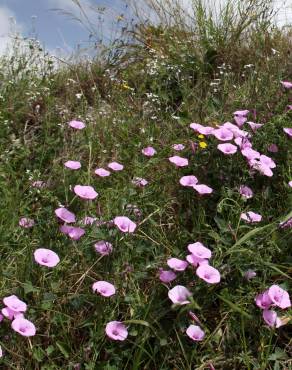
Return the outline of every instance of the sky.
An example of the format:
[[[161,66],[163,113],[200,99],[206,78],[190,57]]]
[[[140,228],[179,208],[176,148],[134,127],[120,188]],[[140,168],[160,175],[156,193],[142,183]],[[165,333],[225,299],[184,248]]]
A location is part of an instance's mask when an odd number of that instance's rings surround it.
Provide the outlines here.
[[[71,13],[76,17],[80,17],[80,11],[72,0],[0,0],[0,54],[4,52],[7,44],[10,42],[9,34],[11,29],[16,30],[24,36],[33,37],[37,37],[45,46],[47,50],[53,52],[59,48],[67,53],[72,52],[79,43],[86,48],[90,31],[75,20],[67,13]],[[79,0],[86,10],[91,23],[95,25],[94,28],[100,38],[106,41],[113,38],[113,30],[116,30],[117,18],[120,14],[125,14],[129,16],[129,8],[126,8],[124,0]],[[281,8],[278,18],[281,23],[289,22],[292,23],[292,0],[275,0],[277,6]],[[106,9],[102,17],[97,10],[104,6]],[[177,0],[188,5],[192,0]],[[133,0],[139,1],[143,4],[143,0]],[[124,21],[120,21],[120,26]]]

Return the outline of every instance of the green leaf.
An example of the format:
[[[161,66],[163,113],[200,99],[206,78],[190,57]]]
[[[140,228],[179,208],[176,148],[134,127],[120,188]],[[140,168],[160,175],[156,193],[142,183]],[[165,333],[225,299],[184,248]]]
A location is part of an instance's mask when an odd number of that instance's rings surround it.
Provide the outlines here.
[[[250,315],[245,311],[237,305],[226,298],[220,295],[217,295],[219,299],[220,299],[226,303],[233,311],[235,311],[239,313],[245,317],[251,320],[252,318],[252,316]]]

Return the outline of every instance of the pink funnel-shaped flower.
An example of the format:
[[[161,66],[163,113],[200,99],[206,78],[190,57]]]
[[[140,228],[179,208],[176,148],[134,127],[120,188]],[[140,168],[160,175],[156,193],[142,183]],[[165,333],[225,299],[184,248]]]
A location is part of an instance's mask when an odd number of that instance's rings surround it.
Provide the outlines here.
[[[125,233],[133,233],[135,230],[137,225],[128,218],[129,217],[123,216],[116,216],[113,221],[115,225],[119,228],[119,230]]]
[[[184,150],[185,146],[186,145],[180,144],[174,144],[173,143],[172,148],[177,151],[181,151]]]
[[[55,210],[55,213],[58,218],[67,223],[74,223],[76,220],[74,213],[71,212],[64,207],[60,207]]]
[[[189,263],[190,264],[195,267],[199,266],[197,265],[205,264],[209,264],[209,263],[208,259],[204,259],[197,257],[192,254],[190,254],[186,256],[186,259]]]
[[[252,160],[255,159],[260,158],[260,153],[256,151],[249,147],[247,147],[241,150],[242,155],[248,159],[248,160]]]
[[[257,131],[259,128],[263,126],[263,124],[256,123],[249,121],[246,123],[249,125],[253,132]]]
[[[5,317],[9,320],[13,320],[15,318],[20,315],[24,315],[20,312],[14,311],[10,309],[7,307],[6,307],[1,310],[2,315],[0,316]]]
[[[271,177],[273,176],[273,173],[270,167],[267,165],[258,160],[254,159],[249,161],[250,166],[261,173],[262,174],[266,176]]]
[[[179,181],[182,186],[185,186],[192,187],[198,183],[198,180],[196,176],[190,175],[189,176],[185,176],[181,177]]]
[[[23,227],[24,228],[30,228],[34,226],[35,224],[34,220],[27,218],[21,218],[19,221],[19,226]]]
[[[253,197],[253,193],[252,189],[247,186],[243,185],[241,185],[239,189],[239,192],[243,198],[248,199],[252,198]]]
[[[239,127],[243,126],[243,125],[247,120],[247,116],[249,112],[248,110],[240,110],[233,113],[234,117],[234,119],[236,123]]]
[[[16,295],[12,295],[7,297],[6,296],[3,300],[3,302],[7,307],[7,308],[14,312],[24,312],[27,310],[27,306],[25,302],[21,301]]]
[[[263,313],[263,318],[267,325],[271,327],[275,327],[277,328],[283,325],[281,320],[278,317],[276,312],[272,310],[264,310]]]
[[[280,81],[280,82],[285,89],[292,89],[292,82],[286,81]]]
[[[96,252],[104,256],[107,255],[108,255],[112,252],[113,248],[112,244],[103,240],[100,241],[94,244],[94,249],[95,247]]]
[[[175,304],[184,305],[184,304],[188,304],[191,302],[186,298],[189,298],[192,294],[188,289],[183,286],[179,285],[178,285],[173,288],[169,290],[168,295],[169,299]]]
[[[292,180],[288,182],[288,186],[292,188]]]
[[[210,284],[214,284],[219,283],[221,278],[220,275],[219,271],[213,267],[206,264],[203,264],[199,266],[196,271],[197,276],[204,280],[205,281]]]
[[[81,163],[78,161],[74,161],[70,160],[66,162],[65,161],[64,166],[68,168],[68,169],[77,170],[81,168]]]
[[[95,174],[101,177],[106,177],[110,176],[111,173],[109,173],[111,172],[103,168],[98,168],[95,170]]]
[[[75,129],[80,130],[84,129],[86,127],[85,123],[84,123],[81,121],[73,120],[69,122],[69,126]]]
[[[213,130],[212,134],[219,140],[222,141],[229,141],[233,139],[233,132],[228,129],[224,127],[223,127]]]
[[[69,236],[72,240],[78,240],[85,234],[85,230],[83,228],[70,226],[66,225],[62,225],[60,228],[60,231],[65,234]]]
[[[283,128],[283,130],[291,139],[292,137],[292,128]]]
[[[174,156],[169,158],[169,161],[174,164],[178,167],[184,167],[188,165],[188,159],[178,156]]]
[[[273,304],[283,309],[287,308],[291,306],[291,303],[288,292],[287,292],[283,289],[277,285],[272,285],[268,290],[268,295],[271,300]]]
[[[123,170],[124,166],[121,164],[117,162],[112,162],[108,164],[108,167],[114,171],[119,171]]]
[[[93,283],[92,287],[93,291],[98,293],[105,297],[109,297],[115,294],[116,291],[115,286],[108,282],[104,281],[98,281],[94,283]]]
[[[194,185],[193,188],[201,195],[209,194],[213,192],[213,189],[208,186],[204,184],[196,184],[198,185]]]
[[[22,317],[16,317],[12,322],[11,326],[13,330],[17,332],[23,336],[27,337],[34,336],[36,333],[36,329],[34,324],[28,320]]]
[[[251,211],[245,213],[241,213],[241,214],[240,218],[249,223],[256,223],[261,221],[262,220],[262,216],[261,215]]]
[[[166,283],[170,283],[171,281],[175,280],[177,276],[173,271],[169,270],[164,270],[160,269],[159,274],[159,278],[162,282]]]
[[[143,187],[147,185],[148,183],[149,182],[145,179],[140,177],[135,177],[134,179],[133,177],[132,183],[137,186],[139,187]]]
[[[56,253],[49,249],[41,248],[35,250],[34,255],[35,261],[39,264],[48,267],[55,267],[60,261],[59,257]]]
[[[218,150],[219,150],[223,153],[227,155],[231,155],[236,153],[237,151],[237,147],[234,145],[229,143],[225,143],[223,144],[218,144],[217,146]]]
[[[112,321],[108,323],[107,323],[105,331],[108,337],[114,340],[123,341],[127,338],[128,334],[127,328],[126,327],[122,322],[116,321]]]
[[[155,155],[156,154],[156,150],[153,147],[149,146],[147,147],[142,149],[142,154],[144,154],[146,156],[151,157]]]
[[[187,328],[186,333],[189,337],[190,338],[195,341],[202,341],[205,335],[205,333],[199,326],[195,325],[191,325]]]
[[[90,200],[91,200],[95,199],[98,195],[98,194],[94,189],[93,187],[89,186],[76,185],[75,187],[74,185],[74,191],[76,195],[83,199]]]
[[[203,244],[199,242],[194,242],[196,243],[190,244],[187,247],[190,252],[196,257],[202,259],[210,259],[212,254],[210,250],[203,245]]]
[[[193,130],[203,135],[207,135],[205,136],[211,135],[214,130],[214,128],[212,127],[204,126],[197,123],[191,123],[190,126]]]
[[[167,260],[167,265],[171,268],[176,271],[183,271],[187,268],[188,264],[186,261],[175,258],[171,258]]]
[[[275,162],[269,157],[265,155],[261,155],[260,158],[260,162],[264,165],[270,168],[275,168],[276,166]]]
[[[267,309],[271,306],[272,302],[269,296],[268,295],[268,291],[265,291],[265,292],[258,294],[255,298],[255,302],[258,307],[262,309]]]

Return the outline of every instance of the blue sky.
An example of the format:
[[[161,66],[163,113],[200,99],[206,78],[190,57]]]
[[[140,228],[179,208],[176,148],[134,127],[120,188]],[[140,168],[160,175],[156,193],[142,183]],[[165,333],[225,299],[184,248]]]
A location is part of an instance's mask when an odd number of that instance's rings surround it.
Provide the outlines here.
[[[40,41],[45,45],[47,49],[52,50],[59,48],[68,52],[78,44],[81,43],[85,46],[90,32],[77,22],[71,19],[69,15],[62,15],[61,12],[52,10],[58,8],[67,12],[71,12],[76,16],[80,15],[78,8],[71,0],[0,0],[0,51],[4,48],[4,44],[8,42],[7,36],[11,28],[11,16],[16,20],[16,28],[25,36],[33,36],[34,32]],[[107,7],[104,17],[103,28],[103,37],[107,38],[111,38],[111,31],[114,27],[112,22],[116,20],[116,16],[127,12],[123,0],[80,0],[93,23],[97,25],[96,21],[98,14],[91,7]],[[96,27],[96,28],[100,35],[100,28]]]

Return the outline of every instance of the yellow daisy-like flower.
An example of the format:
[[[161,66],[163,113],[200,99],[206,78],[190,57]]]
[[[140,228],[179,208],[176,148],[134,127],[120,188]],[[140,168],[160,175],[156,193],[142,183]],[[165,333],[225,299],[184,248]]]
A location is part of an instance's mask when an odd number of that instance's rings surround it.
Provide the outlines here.
[[[200,148],[204,149],[205,148],[208,146],[206,142],[201,141],[200,143],[199,141],[199,144]]]
[[[199,133],[198,138],[203,139],[205,138],[203,134],[200,134]]]

